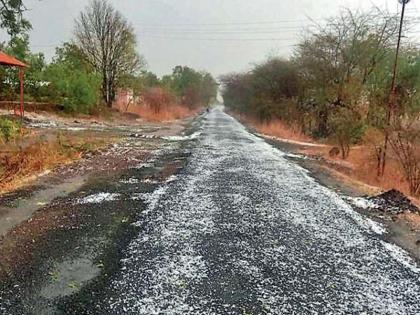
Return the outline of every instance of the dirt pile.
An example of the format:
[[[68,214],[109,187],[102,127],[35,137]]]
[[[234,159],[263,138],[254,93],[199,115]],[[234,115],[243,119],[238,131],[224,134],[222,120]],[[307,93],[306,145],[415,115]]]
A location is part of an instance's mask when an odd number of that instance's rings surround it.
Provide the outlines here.
[[[416,213],[420,213],[420,210],[402,193],[394,189],[393,189],[386,192],[376,196],[369,198],[369,200],[373,202],[377,207],[377,210],[392,214],[400,214],[406,212]]]

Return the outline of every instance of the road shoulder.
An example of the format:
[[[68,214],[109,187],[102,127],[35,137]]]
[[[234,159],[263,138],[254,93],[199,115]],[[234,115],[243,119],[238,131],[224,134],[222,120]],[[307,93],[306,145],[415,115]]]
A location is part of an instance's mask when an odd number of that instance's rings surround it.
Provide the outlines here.
[[[330,165],[327,161],[302,154],[302,151],[305,146],[301,144],[286,142],[268,137],[263,137],[267,142],[285,152],[287,158],[297,163],[309,171],[311,176],[320,183],[334,191],[345,198],[347,197],[356,198],[363,198],[376,195],[382,192],[379,187],[370,186],[343,174]],[[386,240],[399,246],[409,252],[420,264],[420,215],[410,213],[396,214],[389,214],[378,211],[364,209],[356,207],[352,207],[357,211],[381,224],[386,227],[387,233],[383,236]],[[251,128],[250,131],[256,133]]]
[[[200,117],[179,122],[173,125],[167,124],[148,133],[127,132],[125,129],[120,136],[121,140],[98,154],[87,157],[72,164],[57,168],[52,172],[39,178],[26,187],[0,197],[0,207],[20,213],[14,225],[8,229],[0,239],[0,300],[5,300],[14,305],[11,309],[17,314],[30,313],[42,313],[50,311],[51,305],[55,308],[69,296],[82,299],[93,292],[100,293],[101,283],[106,282],[118,265],[121,253],[138,230],[133,224],[144,207],[141,201],[136,199],[136,195],[149,193],[181,170],[189,155],[182,148],[184,142],[167,140],[175,137],[182,138],[180,134],[188,134],[193,132]],[[3,211],[3,219],[11,216]]]

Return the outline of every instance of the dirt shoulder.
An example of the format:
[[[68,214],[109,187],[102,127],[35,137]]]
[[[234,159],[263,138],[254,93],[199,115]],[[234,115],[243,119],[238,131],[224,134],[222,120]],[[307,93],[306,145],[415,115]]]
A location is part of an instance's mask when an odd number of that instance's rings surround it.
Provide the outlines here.
[[[0,237],[4,235],[17,225],[31,217],[33,213],[48,204],[56,198],[63,197],[81,188],[89,179],[99,173],[109,175],[130,167],[148,158],[152,152],[160,147],[162,137],[178,135],[190,124],[193,118],[164,123],[147,123],[131,118],[119,118],[113,121],[97,121],[92,119],[76,120],[54,116],[48,113],[44,115],[28,113],[25,123],[25,127],[31,135],[12,145],[18,147],[18,152],[9,154],[8,161],[14,159],[13,163],[9,162],[10,176],[1,183],[0,194]],[[23,147],[31,148],[26,151]]]
[[[76,119],[54,115],[50,113],[27,113],[24,125],[27,135],[12,144],[0,146],[0,157],[7,161],[9,169],[2,172],[10,177],[4,176],[0,189],[0,237],[4,235],[12,228],[25,220],[29,219],[34,212],[46,205],[56,198],[65,196],[77,190],[85,184],[88,179],[98,173],[111,173],[126,168],[147,158],[153,150],[159,147],[158,141],[153,141],[163,136],[178,135],[190,124],[193,118],[164,123],[147,123],[130,116],[117,115],[110,120],[100,121],[93,118]],[[16,149],[16,152],[6,150]]]

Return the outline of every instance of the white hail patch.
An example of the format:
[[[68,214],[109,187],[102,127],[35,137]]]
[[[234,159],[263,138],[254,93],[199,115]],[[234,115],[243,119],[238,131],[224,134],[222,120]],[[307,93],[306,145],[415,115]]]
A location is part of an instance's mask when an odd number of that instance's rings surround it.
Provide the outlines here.
[[[398,246],[384,241],[382,241],[383,246],[388,250],[393,258],[411,270],[416,273],[420,273],[420,269],[417,265],[415,261],[411,258],[407,252]]]
[[[141,228],[138,235],[130,244],[122,261],[122,271],[115,276],[110,289],[111,293],[101,306],[111,313],[162,314],[245,314],[249,305],[261,308],[251,313],[276,314],[302,313],[307,314],[420,314],[420,284],[415,263],[397,246],[384,244],[376,235],[386,232],[381,225],[361,215],[336,193],[316,182],[305,169],[286,159],[283,153],[251,134],[233,118],[215,109],[208,115],[204,125],[205,136],[200,137],[186,168],[176,180],[164,184],[152,193],[132,196],[148,204],[137,223]]]
[[[77,200],[76,204],[96,204],[104,202],[108,202],[117,200],[120,196],[121,195],[116,193],[112,193],[100,192],[102,193],[93,194]]]
[[[349,201],[349,203],[350,203],[356,207],[363,209],[374,209],[378,208],[378,205],[372,201],[362,197],[348,197],[345,199]]]
[[[162,137],[162,139],[170,141],[183,141],[197,139],[201,134],[201,132],[196,132],[188,136],[168,136]]]
[[[120,183],[127,184],[135,184],[139,183],[139,179],[135,178],[130,178],[128,179],[120,180]]]

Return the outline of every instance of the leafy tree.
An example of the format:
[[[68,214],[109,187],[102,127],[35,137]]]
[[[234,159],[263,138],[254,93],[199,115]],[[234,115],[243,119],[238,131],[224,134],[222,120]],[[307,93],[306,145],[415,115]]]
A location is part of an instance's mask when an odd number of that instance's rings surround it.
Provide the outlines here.
[[[160,81],[156,74],[152,73],[154,72],[146,71],[142,71],[139,77],[139,78],[143,87],[155,87],[160,85]]]
[[[298,73],[294,64],[289,61],[278,58],[271,58],[264,62],[256,65],[252,71],[244,74],[234,74],[222,77],[223,95],[226,105],[233,107],[242,112],[254,115],[262,121],[268,121],[275,117],[291,122],[297,119],[298,115],[297,98],[299,94],[299,89],[300,83]]]
[[[377,70],[382,68],[383,64],[388,62],[387,58],[394,44],[393,40],[396,36],[398,19],[394,16],[390,15],[375,8],[368,12],[353,12],[349,10],[343,11],[338,17],[328,20],[326,24],[317,26],[314,32],[299,45],[295,53],[293,60],[299,68],[304,88],[302,98],[313,100],[315,117],[317,125],[316,133],[320,136],[327,136],[331,131],[328,125],[329,113],[333,112],[337,107],[351,107],[351,102],[355,102],[362,97],[367,88],[375,77]]]
[[[102,96],[105,103],[110,107],[115,98],[116,90],[119,82],[125,75],[134,74],[142,67],[142,60],[136,51],[136,39],[133,28],[121,14],[116,10],[105,0],[92,0],[85,12],[82,12],[76,22],[75,34],[76,38],[75,42],[86,59],[102,78]]]
[[[253,94],[252,79],[252,75],[249,73],[235,73],[231,74],[225,75],[220,78],[222,85],[222,95],[225,105],[233,110],[243,113],[248,114],[252,114],[250,104],[250,100]]]
[[[66,111],[71,112],[90,113],[98,103],[100,91],[100,77],[94,72],[89,64],[85,63],[80,52],[76,46],[67,43],[56,49],[56,56],[45,72],[45,78],[49,80],[48,91],[48,96],[51,101],[57,102],[63,105]]]
[[[135,96],[139,96],[145,91],[150,88],[159,87],[161,84],[161,82],[157,76],[157,75],[149,71],[143,71],[139,74],[128,74],[123,76],[120,80],[119,84],[121,88],[131,89]]]
[[[25,70],[25,93],[27,98],[38,100],[41,96],[41,86],[43,75],[46,65],[45,56],[41,53],[35,54],[30,51],[29,44],[29,37],[26,33],[12,37],[11,39],[4,49],[7,53],[30,65],[30,67]],[[19,69],[13,67],[9,68],[4,68],[0,69],[0,75],[2,79],[2,96],[10,99],[15,99],[19,93],[20,86],[19,79]]]
[[[173,70],[173,74],[162,77],[162,85],[174,92],[176,96],[180,99],[181,103],[191,108],[193,108],[201,105],[205,106],[209,106],[211,102],[216,99],[218,87],[217,83],[210,73],[204,72],[199,72],[186,66],[176,66]]]
[[[218,84],[211,74],[206,72],[202,72],[201,75],[201,84],[200,88],[201,102],[206,106],[210,106],[212,102],[214,102],[217,96]]]

